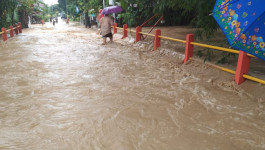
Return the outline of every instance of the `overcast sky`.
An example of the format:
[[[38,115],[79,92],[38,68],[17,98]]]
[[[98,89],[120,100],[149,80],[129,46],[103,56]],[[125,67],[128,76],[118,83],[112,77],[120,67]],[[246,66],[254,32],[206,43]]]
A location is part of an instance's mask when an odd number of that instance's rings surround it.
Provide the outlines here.
[[[54,4],[58,4],[58,0],[43,0],[44,2],[50,6]]]

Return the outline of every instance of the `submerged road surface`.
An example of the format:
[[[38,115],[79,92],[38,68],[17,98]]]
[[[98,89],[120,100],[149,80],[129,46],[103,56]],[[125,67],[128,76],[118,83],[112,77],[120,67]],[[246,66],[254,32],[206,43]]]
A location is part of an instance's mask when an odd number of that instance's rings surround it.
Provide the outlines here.
[[[49,23],[43,26],[35,25],[28,29],[23,30],[23,34],[10,39],[6,43],[0,42],[0,149],[73,149],[96,150],[222,150],[254,149],[258,150],[265,149],[265,111],[264,86],[248,81],[241,86],[235,84],[231,75],[195,62],[191,62],[185,65],[181,64],[181,59],[165,50],[154,52],[150,50],[150,45],[144,43],[132,44],[130,39],[120,40],[120,35],[115,35],[115,42],[102,46],[102,41],[96,31],[73,24],[68,25],[62,23],[53,27]]]

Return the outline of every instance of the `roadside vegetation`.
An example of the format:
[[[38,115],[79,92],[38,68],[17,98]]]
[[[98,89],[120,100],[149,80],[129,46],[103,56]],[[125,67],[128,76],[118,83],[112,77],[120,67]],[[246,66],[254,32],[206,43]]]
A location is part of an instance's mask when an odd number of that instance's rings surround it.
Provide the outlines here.
[[[199,37],[211,38],[214,32],[218,30],[218,26],[214,19],[208,14],[211,14],[216,0],[143,0],[117,0],[115,5],[119,5],[125,10],[117,16],[121,24],[126,23],[130,26],[135,26],[139,25],[149,18],[156,14],[164,15],[165,23],[160,25],[167,26],[173,26],[188,25],[198,29],[195,34]],[[84,14],[88,14],[88,16],[94,13],[97,15],[99,9],[103,9],[103,0],[58,0],[60,8],[65,11],[69,15],[77,20],[78,20],[79,16]],[[106,8],[109,4],[109,0],[105,0]],[[76,6],[79,10],[79,13],[76,13]],[[92,12],[89,10],[93,10]]]
[[[23,28],[27,28],[28,26],[29,18],[31,19],[33,23],[37,23],[41,21],[42,19],[47,20],[48,16],[49,10],[48,6],[40,0],[0,0],[0,27],[8,27],[8,26],[21,21]]]

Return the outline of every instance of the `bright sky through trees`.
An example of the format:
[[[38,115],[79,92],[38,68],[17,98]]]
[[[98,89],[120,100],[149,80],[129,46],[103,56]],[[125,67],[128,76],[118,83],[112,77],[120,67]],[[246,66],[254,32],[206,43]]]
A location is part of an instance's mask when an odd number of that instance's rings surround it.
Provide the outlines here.
[[[44,2],[45,3],[49,5],[50,6],[56,4],[58,4],[58,0],[43,0]]]

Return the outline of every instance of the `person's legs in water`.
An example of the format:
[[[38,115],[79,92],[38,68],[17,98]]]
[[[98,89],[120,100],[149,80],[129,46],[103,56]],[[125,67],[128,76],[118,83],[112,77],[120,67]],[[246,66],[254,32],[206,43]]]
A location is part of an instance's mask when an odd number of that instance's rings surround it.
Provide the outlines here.
[[[113,35],[112,35],[109,37],[110,39],[111,44],[113,41]]]
[[[103,43],[101,44],[105,45],[106,43],[106,37],[103,37]]]
[[[109,37],[110,38],[110,42],[113,42],[113,34],[112,33],[108,33],[105,37]]]
[[[103,38],[103,44],[106,44],[106,38],[109,37],[110,38],[110,42],[113,42],[113,37],[112,33],[109,33],[104,36],[102,36]]]

